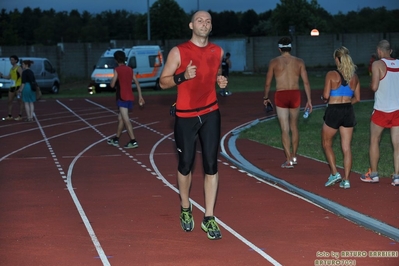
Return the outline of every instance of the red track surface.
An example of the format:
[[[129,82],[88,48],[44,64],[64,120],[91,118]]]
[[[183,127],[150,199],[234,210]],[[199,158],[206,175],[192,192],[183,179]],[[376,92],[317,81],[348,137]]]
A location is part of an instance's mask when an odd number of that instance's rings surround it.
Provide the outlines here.
[[[281,189],[257,179],[238,169],[220,156],[220,187],[215,213],[220,221],[223,237],[221,241],[209,241],[199,226],[203,216],[203,177],[200,155],[196,158],[191,195],[194,205],[195,230],[190,233],[183,232],[179,224],[179,199],[176,188],[176,168],[177,162],[173,138],[173,120],[167,112],[175,96],[148,96],[144,109],[135,108],[131,116],[134,120],[135,134],[140,146],[132,151],[107,145],[104,139],[115,134],[116,116],[113,98],[67,99],[42,101],[36,104],[37,123],[1,122],[0,127],[0,265],[274,265],[314,265],[317,259],[332,259],[332,252],[340,254],[340,259],[350,260],[358,265],[399,265],[399,243],[350,222]],[[323,188],[328,165],[299,156],[299,163],[295,170],[281,170],[280,165],[284,158],[282,151],[245,140],[237,140],[237,147],[244,157],[260,168],[295,185],[392,225],[398,227],[399,200],[397,188],[391,186],[388,179],[384,179],[378,184],[361,184],[356,174],[352,174],[351,189]],[[220,100],[223,135],[238,126],[264,116],[259,93],[238,93]],[[395,258],[373,258],[368,255],[372,251],[394,251]],[[344,258],[340,252],[364,250],[366,257],[356,257],[353,252]],[[6,99],[0,101],[1,110],[6,110]],[[128,141],[126,132],[121,139],[122,144]]]

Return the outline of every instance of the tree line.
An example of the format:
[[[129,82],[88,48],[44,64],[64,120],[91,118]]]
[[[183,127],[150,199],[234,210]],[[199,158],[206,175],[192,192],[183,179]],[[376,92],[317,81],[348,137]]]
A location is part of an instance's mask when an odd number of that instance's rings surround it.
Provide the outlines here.
[[[215,12],[208,10],[212,16],[213,22],[212,37],[276,36],[287,35],[300,35],[309,34],[312,28],[316,28],[323,34],[382,32],[399,32],[399,9],[388,10],[384,7],[371,9],[367,7],[357,11],[351,11],[345,14],[341,12],[333,16],[318,4],[317,0],[281,0],[275,9],[260,13],[252,9],[242,12],[225,11]],[[25,45],[52,45],[62,42],[108,42],[112,40],[147,40],[147,14],[134,13],[123,10],[107,11],[96,14],[92,14],[87,11],[80,12],[76,10],[57,12],[53,9],[47,10],[26,8],[21,12],[17,9],[7,12],[2,8],[0,15],[0,44],[12,46]],[[187,13],[173,0],[156,0],[149,9],[150,17],[151,39],[161,40],[174,39],[185,39],[191,36],[188,24],[194,11]]]

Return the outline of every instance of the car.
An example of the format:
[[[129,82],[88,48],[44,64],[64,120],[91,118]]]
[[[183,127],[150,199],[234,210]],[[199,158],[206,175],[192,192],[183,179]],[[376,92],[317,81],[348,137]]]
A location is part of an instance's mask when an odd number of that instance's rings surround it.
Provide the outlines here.
[[[55,94],[59,93],[60,85],[60,81],[56,70],[51,63],[47,58],[29,57],[19,57],[19,64],[21,64],[23,60],[31,60],[33,63],[30,68],[33,72],[35,76],[36,81],[42,92],[50,92]],[[0,73],[8,74],[11,68],[9,58],[1,57],[0,60]],[[7,92],[11,86],[12,82],[8,79],[0,79],[0,92]]]

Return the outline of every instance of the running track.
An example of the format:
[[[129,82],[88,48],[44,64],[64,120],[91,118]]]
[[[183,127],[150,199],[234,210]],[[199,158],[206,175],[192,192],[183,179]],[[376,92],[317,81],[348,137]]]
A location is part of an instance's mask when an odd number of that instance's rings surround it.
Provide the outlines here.
[[[267,182],[262,178],[239,168],[225,156],[219,156],[220,188],[215,212],[221,226],[223,240],[210,242],[200,227],[203,211],[203,176],[200,155],[196,158],[191,195],[196,226],[193,232],[184,233],[179,224],[179,199],[176,187],[176,155],[173,138],[173,119],[167,114],[175,96],[147,96],[145,108],[136,107],[131,115],[136,137],[140,145],[138,149],[128,150],[107,145],[105,139],[114,135],[116,128],[116,116],[113,98],[62,99],[41,101],[36,104],[37,121],[33,123],[3,121],[0,125],[0,265],[314,265],[319,259],[326,263],[335,257],[359,265],[399,265],[399,248],[397,239],[392,239],[338,216],[274,182]],[[308,158],[299,157],[299,163],[294,171],[278,168],[285,157],[282,151],[246,140],[237,139],[236,146],[241,155],[263,171],[300,188],[374,218],[399,229],[398,189],[389,185],[388,178],[377,184],[361,184],[356,174],[352,174],[352,189],[324,188],[327,165]],[[264,116],[260,93],[238,93],[229,97],[219,99],[222,116],[222,148],[231,156],[228,144],[232,131]],[[392,258],[374,258],[371,254],[388,255]],[[6,99],[0,101],[1,110],[6,110]],[[126,132],[121,139],[122,144],[128,141]],[[392,253],[370,253],[373,251],[388,251]],[[315,95],[314,105],[319,95]]]

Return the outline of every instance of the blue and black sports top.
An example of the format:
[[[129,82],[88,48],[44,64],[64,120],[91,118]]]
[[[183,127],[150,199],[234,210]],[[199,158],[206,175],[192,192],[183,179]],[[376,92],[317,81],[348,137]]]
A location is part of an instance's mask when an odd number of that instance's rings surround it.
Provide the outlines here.
[[[349,85],[345,79],[344,78],[342,74],[337,70],[334,70],[338,72],[341,78],[341,84],[337,89],[333,90],[330,91],[330,96],[344,96],[353,97],[354,93],[349,86]]]

